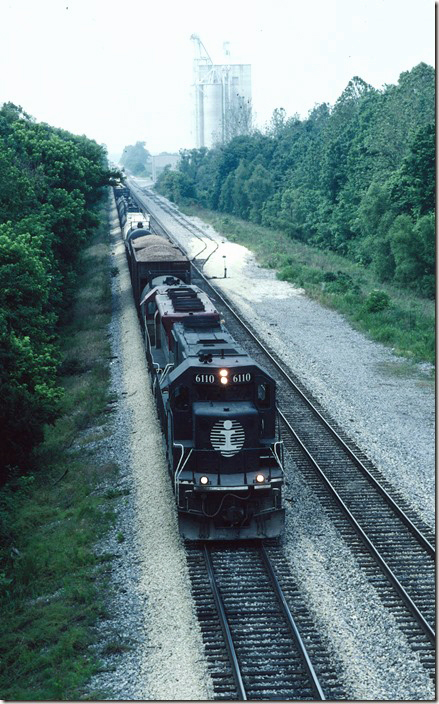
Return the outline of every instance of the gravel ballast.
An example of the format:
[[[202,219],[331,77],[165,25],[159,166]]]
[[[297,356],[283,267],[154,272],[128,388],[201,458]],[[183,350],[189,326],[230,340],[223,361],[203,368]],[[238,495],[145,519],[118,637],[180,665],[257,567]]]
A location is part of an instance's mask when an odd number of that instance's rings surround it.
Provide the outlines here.
[[[252,253],[242,246],[231,243],[197,218],[188,218],[221,244],[205,266],[205,275],[218,277],[214,284],[233,301],[241,313],[300,378],[320,402],[374,462],[383,474],[429,525],[434,526],[434,392],[429,365],[412,364],[396,356],[382,345],[372,342],[356,331],[338,314],[308,299],[302,290],[276,279],[274,272],[259,267]],[[296,474],[291,463],[287,461],[289,484],[285,492],[287,519],[284,546],[293,572],[308,599],[309,606],[334,657],[334,663],[350,699],[377,700],[434,699],[434,689],[428,676],[394,619],[384,607],[347,547],[319,507],[316,499]],[[149,200],[150,207],[191,256],[200,250],[200,240],[192,237],[153,201]],[[224,255],[227,263],[227,279],[223,279]]]
[[[108,599],[109,618],[99,625],[103,669],[89,684],[89,693],[105,692],[108,700],[206,700],[212,698],[210,679],[207,673],[201,636],[192,601],[184,550],[178,531],[174,498],[168,472],[154,400],[150,387],[142,337],[132,296],[130,279],[115,208],[112,208],[112,264],[120,272],[113,280],[113,317],[110,329],[112,348],[112,390],[117,398],[112,426],[112,435],[99,450],[101,456],[118,464],[120,468],[118,484],[110,488],[126,493],[117,504],[117,521],[113,534],[99,545],[99,552],[116,554],[109,569],[111,586]]]
[[[213,283],[230,298],[242,314],[309,389],[340,425],[365,452],[387,478],[432,528],[435,520],[435,406],[434,385],[431,379],[431,365],[410,363],[382,345],[369,340],[350,326],[343,316],[307,298],[302,289],[277,279],[274,271],[259,267],[253,254],[245,247],[228,241],[210,226],[195,218],[187,217],[221,245],[208,261],[203,272],[209,277],[218,277]],[[192,256],[201,249],[199,239],[189,236],[188,231],[173,220],[164,210],[157,215]],[[225,255],[227,266],[227,279],[223,278]],[[157,206],[154,201],[149,200],[152,212]],[[201,256],[206,257],[211,247]]]
[[[120,270],[113,280],[113,317],[109,332],[112,344],[112,389],[117,399],[112,421],[112,435],[98,450],[103,459],[115,462],[121,467],[117,486],[111,487],[123,494],[117,501],[117,522],[111,535],[99,545],[99,552],[117,554],[109,564],[108,608],[111,616],[99,625],[103,670],[90,683],[90,694],[105,690],[107,700],[212,700],[213,691],[206,664],[201,636],[192,601],[183,546],[178,534],[174,500],[153,399],[149,385],[142,339],[133,301],[123,245],[114,207],[112,211],[112,265]],[[220,247],[205,266],[206,275],[222,277],[226,253],[228,277],[215,282],[308,387],[422,517],[433,526],[434,515],[434,397],[426,366],[409,365],[353,330],[342,317],[307,299],[302,291],[276,279],[273,272],[260,268],[249,250],[229,242],[195,218],[190,218],[220,242]],[[423,666],[361,570],[343,540],[321,510],[314,495],[297,474],[292,462],[287,459],[285,554],[332,657],[335,668],[349,700],[434,700],[434,689]],[[171,230],[191,255],[200,250],[200,240],[189,237],[187,230],[173,222]],[[164,224],[170,227],[171,217],[161,210],[156,213]],[[116,640],[127,648],[110,648]],[[152,213],[158,208],[151,200]]]

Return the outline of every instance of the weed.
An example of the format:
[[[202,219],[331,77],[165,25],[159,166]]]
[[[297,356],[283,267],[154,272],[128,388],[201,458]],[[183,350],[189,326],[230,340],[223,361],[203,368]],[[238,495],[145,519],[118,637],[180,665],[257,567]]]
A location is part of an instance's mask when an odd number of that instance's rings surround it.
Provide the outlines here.
[[[378,290],[374,290],[369,293],[366,299],[365,303],[365,307],[366,311],[371,312],[376,312],[381,311],[389,307],[390,303],[390,297],[386,292]]]
[[[110,489],[105,493],[104,497],[107,499],[113,499],[122,497],[130,494],[130,490],[128,489],[122,490]]]
[[[99,490],[100,476],[117,476],[117,466],[101,463],[94,454],[81,452],[83,428],[96,428],[91,434],[101,433],[107,418],[109,341],[104,332],[109,320],[109,265],[107,237],[108,227],[104,224],[85,254],[75,304],[60,333],[64,355],[60,373],[65,392],[62,401],[63,413],[55,425],[46,429],[45,440],[34,454],[35,472],[10,481],[0,492],[0,532],[2,539],[0,550],[0,599],[2,618],[0,638],[0,696],[8,700],[74,700],[82,697],[84,684],[99,667],[99,662],[91,647],[97,640],[95,625],[98,619],[105,617],[105,608],[101,596],[104,565],[115,557],[109,554],[99,557],[95,555],[95,543],[114,523],[115,515]]]
[[[376,340],[392,348],[395,353],[414,360],[435,363],[435,307],[433,301],[421,298],[412,293],[378,281],[373,272],[357,263],[333,252],[321,250],[294,239],[283,233],[198,207],[190,206],[186,211],[207,221],[231,240],[247,247],[254,252],[259,263],[263,266],[277,270],[279,278],[304,289],[309,296],[323,304],[342,313],[354,327]]]
[[[128,643],[122,642],[111,641],[105,645],[102,651],[102,655],[111,655],[120,654],[128,651],[134,649]]]

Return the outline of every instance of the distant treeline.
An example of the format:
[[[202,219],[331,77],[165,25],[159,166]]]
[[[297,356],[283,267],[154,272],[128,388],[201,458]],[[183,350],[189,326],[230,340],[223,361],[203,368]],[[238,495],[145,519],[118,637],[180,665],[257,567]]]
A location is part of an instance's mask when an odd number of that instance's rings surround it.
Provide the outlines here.
[[[119,161],[122,166],[135,175],[142,177],[151,176],[152,171],[151,166],[151,154],[145,147],[145,141],[139,141],[134,145],[127,145],[123,151]]]
[[[53,422],[57,415],[61,391],[57,384],[57,373],[60,362],[58,339],[58,325],[72,299],[81,250],[98,224],[95,207],[110,179],[104,148],[83,136],[77,136],[43,123],[37,123],[19,107],[7,102],[0,110],[0,436],[0,480],[4,480],[16,468],[25,469],[33,447],[42,440],[44,424]]]
[[[177,202],[195,202],[203,206],[284,231],[294,238],[323,249],[330,249],[374,269],[381,281],[393,283],[427,297],[434,297],[435,229],[435,73],[432,67],[422,63],[410,71],[402,73],[397,84],[378,91],[358,77],[353,78],[332,108],[325,104],[316,106],[304,121],[295,116],[288,119],[283,109],[276,110],[266,131],[235,138],[227,144],[210,150],[204,148],[182,151],[179,172],[165,171],[159,178],[157,187],[163,194]]]

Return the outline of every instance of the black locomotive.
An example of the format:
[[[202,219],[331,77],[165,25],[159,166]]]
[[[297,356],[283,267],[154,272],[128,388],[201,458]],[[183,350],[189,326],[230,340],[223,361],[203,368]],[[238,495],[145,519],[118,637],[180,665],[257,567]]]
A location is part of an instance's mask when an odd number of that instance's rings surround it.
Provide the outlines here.
[[[138,248],[127,248],[134,291],[144,329],[146,353],[165,442],[167,457],[177,505],[180,533],[188,540],[211,540],[277,537],[282,533],[284,522],[281,493],[283,484],[282,447],[277,423],[275,381],[245,351],[232,337],[221,322],[219,314],[205,292],[190,283],[189,262],[183,263],[181,250],[164,238],[161,251],[155,235],[149,236],[154,243],[148,255],[148,235],[134,240]],[[177,250],[173,260],[170,248]]]

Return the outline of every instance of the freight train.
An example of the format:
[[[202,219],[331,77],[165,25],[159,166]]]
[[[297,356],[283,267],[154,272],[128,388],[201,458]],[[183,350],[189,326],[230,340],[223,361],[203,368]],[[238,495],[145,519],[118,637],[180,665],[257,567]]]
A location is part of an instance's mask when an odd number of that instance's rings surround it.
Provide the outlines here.
[[[274,379],[230,336],[209,296],[191,282],[190,262],[182,250],[164,237],[144,232],[136,238],[132,231],[149,229],[136,225],[125,239],[134,297],[143,329],[146,353],[164,439],[168,464],[176,501],[180,533],[187,540],[234,540],[272,538],[280,536],[284,525],[284,510],[282,506],[283,468],[283,451],[276,410],[276,392]],[[114,188],[119,215],[128,212],[120,202],[130,200],[130,194]]]

